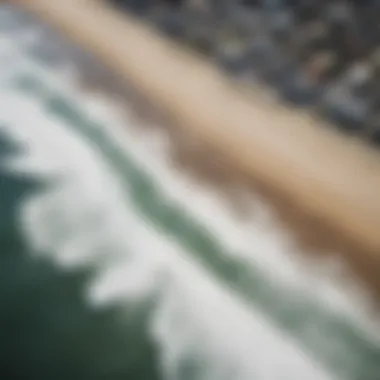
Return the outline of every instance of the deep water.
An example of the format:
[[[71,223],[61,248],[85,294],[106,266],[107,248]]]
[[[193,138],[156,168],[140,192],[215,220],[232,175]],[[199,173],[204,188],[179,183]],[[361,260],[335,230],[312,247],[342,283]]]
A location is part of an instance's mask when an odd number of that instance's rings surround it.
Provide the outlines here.
[[[132,310],[122,310],[117,307],[106,307],[100,310],[90,306],[85,297],[85,291],[93,270],[64,271],[48,259],[35,254],[26,241],[20,228],[20,208],[26,197],[37,191],[44,191],[46,184],[12,173],[1,166],[0,173],[0,379],[36,380],[61,379],[81,380],[100,379],[119,380],[132,379],[151,380],[160,379],[155,345],[148,336],[147,322],[149,305],[144,305]],[[0,135],[0,164],[11,157],[19,147],[5,135]]]

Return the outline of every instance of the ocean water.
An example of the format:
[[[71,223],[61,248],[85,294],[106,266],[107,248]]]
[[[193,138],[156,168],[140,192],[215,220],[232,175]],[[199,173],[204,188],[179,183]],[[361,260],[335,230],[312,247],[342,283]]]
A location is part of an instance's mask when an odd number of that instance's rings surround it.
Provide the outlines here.
[[[122,111],[107,98],[84,92],[78,87],[74,68],[67,64],[56,67],[36,47],[43,45],[46,31],[8,6],[0,7],[0,253],[2,258],[0,292],[0,374],[4,378],[33,379],[96,379],[255,380],[322,379],[375,380],[380,378],[379,329],[377,323],[368,317],[366,295],[354,286],[348,291],[334,280],[335,266],[329,262],[313,271],[293,257],[297,247],[290,233],[281,229],[271,215],[270,208],[259,199],[252,199],[252,216],[243,222],[233,214],[224,199],[173,167],[168,156],[168,140],[160,133],[132,128],[134,121],[125,105]]]

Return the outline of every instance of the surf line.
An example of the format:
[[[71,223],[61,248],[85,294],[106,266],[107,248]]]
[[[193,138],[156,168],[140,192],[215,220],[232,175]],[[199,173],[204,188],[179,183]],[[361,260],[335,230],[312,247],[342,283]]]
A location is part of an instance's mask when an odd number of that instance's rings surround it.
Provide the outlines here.
[[[242,262],[228,254],[216,237],[211,235],[201,222],[193,219],[165,197],[158,184],[129,156],[127,151],[119,148],[107,134],[107,127],[93,120],[75,104],[75,100],[60,93],[59,89],[52,90],[42,77],[31,73],[22,73],[12,80],[11,87],[40,104],[50,116],[57,118],[91,142],[102,154],[105,161],[120,174],[139,213],[157,228],[177,241],[201,264],[219,280],[228,285],[240,298],[259,307],[273,322],[287,331],[315,356],[335,372],[344,373],[347,379],[356,377],[359,367],[362,378],[366,378],[366,373],[379,370],[380,362],[380,351],[376,343],[366,340],[354,326],[311,301],[306,299],[274,281],[259,268],[248,267]],[[298,299],[296,303],[290,300]]]

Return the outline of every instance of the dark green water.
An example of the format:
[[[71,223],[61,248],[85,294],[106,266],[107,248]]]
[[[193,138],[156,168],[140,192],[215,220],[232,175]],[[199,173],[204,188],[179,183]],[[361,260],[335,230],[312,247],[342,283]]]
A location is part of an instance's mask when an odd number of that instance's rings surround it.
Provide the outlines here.
[[[85,289],[92,271],[64,272],[47,259],[38,258],[25,241],[21,231],[18,218],[20,208],[26,197],[37,191],[44,191],[44,184],[8,172],[2,168],[0,172],[0,353],[0,379],[29,379],[33,380],[56,379],[88,380],[93,379],[146,379],[152,380],[160,378],[157,367],[157,357],[155,347],[147,336],[147,306],[126,314],[116,308],[107,308],[102,311],[91,309],[85,299]],[[0,135],[0,163],[14,154],[20,148],[5,135]]]

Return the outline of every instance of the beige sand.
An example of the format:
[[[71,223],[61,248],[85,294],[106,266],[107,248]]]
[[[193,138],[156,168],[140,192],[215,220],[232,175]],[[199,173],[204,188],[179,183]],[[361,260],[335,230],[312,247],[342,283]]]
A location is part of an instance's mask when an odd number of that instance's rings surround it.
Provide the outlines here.
[[[93,52],[130,84],[134,85],[148,101],[171,117],[177,130],[176,136],[191,135],[201,140],[208,148],[220,153],[228,161],[215,177],[225,176],[224,183],[245,179],[245,183],[251,181],[277,204],[283,217],[302,232],[304,240],[317,247],[332,247],[349,255],[350,261],[380,290],[380,280],[375,279],[379,268],[380,238],[380,165],[379,155],[357,141],[348,139],[317,123],[312,118],[268,102],[253,93],[242,95],[221,74],[208,64],[180,49],[134,21],[118,15],[97,2],[74,0],[16,0],[21,4],[62,30],[72,39]],[[204,155],[198,154],[186,159],[211,178],[215,170],[204,165]],[[189,152],[179,141],[178,159],[184,161]]]

